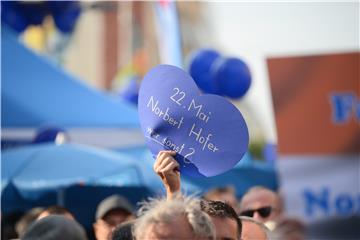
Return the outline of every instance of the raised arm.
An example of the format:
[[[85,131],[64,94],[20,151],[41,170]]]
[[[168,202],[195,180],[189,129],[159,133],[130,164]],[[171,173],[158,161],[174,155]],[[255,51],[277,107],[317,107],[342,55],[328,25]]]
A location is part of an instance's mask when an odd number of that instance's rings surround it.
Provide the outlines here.
[[[159,175],[165,187],[167,194],[167,198],[170,199],[180,195],[180,187],[181,189],[180,182],[180,178],[179,165],[175,159],[174,158],[177,152],[173,151],[160,151],[157,156],[156,160],[153,167],[154,171]]]

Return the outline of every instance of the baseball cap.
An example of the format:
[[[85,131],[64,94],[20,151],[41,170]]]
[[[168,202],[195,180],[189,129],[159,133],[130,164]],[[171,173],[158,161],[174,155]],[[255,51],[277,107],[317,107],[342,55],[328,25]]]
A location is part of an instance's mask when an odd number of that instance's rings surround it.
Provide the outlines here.
[[[130,214],[134,213],[133,212],[133,208],[129,201],[125,198],[119,195],[113,195],[106,198],[100,202],[97,208],[96,215],[96,219],[100,219],[104,217],[107,213],[111,211],[111,210],[120,209],[127,211]]]
[[[85,231],[81,225],[75,221],[68,218],[62,215],[50,215],[34,222],[29,227],[26,231],[21,239],[24,240],[59,240],[64,239],[81,240],[85,240],[87,239]]]

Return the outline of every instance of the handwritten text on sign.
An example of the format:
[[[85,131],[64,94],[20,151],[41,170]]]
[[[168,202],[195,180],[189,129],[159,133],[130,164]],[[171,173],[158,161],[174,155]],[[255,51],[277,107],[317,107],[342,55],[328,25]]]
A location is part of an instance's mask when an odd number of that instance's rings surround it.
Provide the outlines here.
[[[176,160],[180,163],[181,171],[193,176],[211,176],[219,174],[232,168],[241,158],[247,149],[248,141],[248,133],[246,124],[239,111],[232,104],[222,97],[214,95],[201,95],[195,84],[189,75],[179,68],[167,65],[160,65],[150,71],[145,77],[141,86],[139,96],[139,107],[140,123],[152,153],[156,155],[162,149],[177,151]]]

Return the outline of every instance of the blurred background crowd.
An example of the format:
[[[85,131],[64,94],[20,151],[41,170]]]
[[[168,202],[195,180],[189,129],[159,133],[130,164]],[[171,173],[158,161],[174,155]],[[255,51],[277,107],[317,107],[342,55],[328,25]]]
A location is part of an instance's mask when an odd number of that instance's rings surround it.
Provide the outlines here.
[[[161,234],[188,231],[170,228],[175,225],[185,227],[181,221],[189,221],[192,230],[187,237],[212,239],[222,233],[216,218],[233,220],[237,238],[250,239],[359,239],[360,191],[360,102],[359,1],[335,2],[235,2],[175,1],[1,1],[1,239],[40,239],[41,229],[49,229],[51,236],[61,236],[66,239],[130,239],[133,232],[138,239],[152,238],[151,226],[167,222]],[[190,74],[202,92],[224,96],[240,110],[248,125],[250,140],[248,152],[232,170],[218,176],[197,179],[181,175],[181,193],[194,197],[169,197],[166,184],[153,168],[155,160],[147,148],[140,127],[137,109],[138,91],[144,75],[157,64],[168,64],[180,67]],[[150,202],[147,211],[142,212],[139,203],[150,197],[162,198],[167,192],[168,198]],[[177,218],[178,214],[198,216],[196,220]]]

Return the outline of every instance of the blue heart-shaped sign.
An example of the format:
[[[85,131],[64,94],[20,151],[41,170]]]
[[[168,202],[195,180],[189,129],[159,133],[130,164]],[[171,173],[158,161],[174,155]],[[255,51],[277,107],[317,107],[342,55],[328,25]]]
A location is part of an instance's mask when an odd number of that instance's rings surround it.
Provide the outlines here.
[[[146,138],[147,144],[155,157],[160,150],[173,150],[177,152],[175,159],[179,162],[181,172],[191,176],[214,176],[230,170],[240,160],[247,150],[249,139],[247,126],[239,110],[227,100],[221,96],[209,94],[201,94],[195,83],[188,73],[179,68],[168,65],[159,65],[151,70],[144,78],[140,88],[138,105],[141,127]]]

